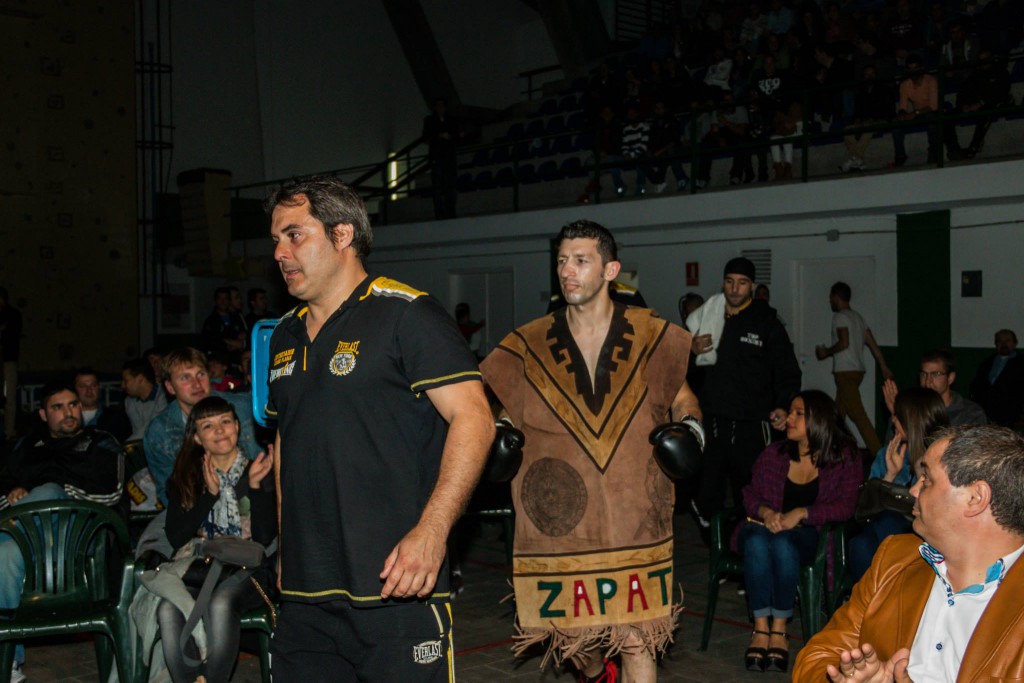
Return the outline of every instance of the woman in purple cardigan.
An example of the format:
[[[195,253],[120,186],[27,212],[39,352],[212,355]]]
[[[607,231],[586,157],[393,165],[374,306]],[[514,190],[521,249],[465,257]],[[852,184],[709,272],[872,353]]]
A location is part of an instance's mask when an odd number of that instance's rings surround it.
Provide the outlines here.
[[[856,456],[856,444],[831,398],[821,391],[807,390],[793,399],[786,422],[786,440],[772,444],[760,454],[754,465],[751,483],[743,489],[743,501],[748,520],[737,530],[737,545],[744,558],[746,592],[754,623],[753,637],[745,655],[746,669],[764,671],[766,667],[785,672],[789,662],[787,622],[792,617],[801,566],[813,561],[821,525],[850,519],[854,513],[863,468]]]

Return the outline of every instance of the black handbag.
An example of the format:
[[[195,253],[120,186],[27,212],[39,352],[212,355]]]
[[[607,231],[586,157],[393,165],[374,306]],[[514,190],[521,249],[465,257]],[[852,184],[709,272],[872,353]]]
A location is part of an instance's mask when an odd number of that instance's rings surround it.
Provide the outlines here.
[[[862,522],[871,519],[886,510],[896,512],[908,518],[912,518],[912,512],[915,500],[907,487],[880,479],[876,478],[869,480],[861,485],[854,514],[855,519]]]
[[[233,537],[222,537],[205,540],[200,547],[198,555],[182,579],[186,586],[199,589],[194,606],[186,621],[178,643],[187,666],[196,667],[201,663],[188,655],[186,646],[200,619],[206,617],[214,589],[223,584],[237,585],[249,579],[273,612],[273,607],[258,582],[252,579],[252,575],[262,564],[266,556],[266,548],[255,541]]]

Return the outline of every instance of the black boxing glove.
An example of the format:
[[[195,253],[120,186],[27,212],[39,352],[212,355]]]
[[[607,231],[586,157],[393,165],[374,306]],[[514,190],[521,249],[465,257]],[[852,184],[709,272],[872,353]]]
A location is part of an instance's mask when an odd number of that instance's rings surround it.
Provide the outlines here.
[[[699,420],[688,415],[677,421],[658,426],[650,433],[649,440],[654,447],[652,453],[666,475],[675,480],[689,480],[700,470],[705,440],[703,428]]]
[[[487,482],[508,482],[517,474],[523,459],[522,448],[525,442],[525,435],[513,426],[506,418],[496,422],[496,433],[482,477]]]

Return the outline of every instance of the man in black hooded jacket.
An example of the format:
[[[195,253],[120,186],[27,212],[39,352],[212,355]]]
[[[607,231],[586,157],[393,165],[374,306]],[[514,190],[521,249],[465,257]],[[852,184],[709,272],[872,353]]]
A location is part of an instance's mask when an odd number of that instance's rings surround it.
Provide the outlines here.
[[[695,493],[693,505],[702,529],[706,529],[710,518],[724,507],[726,480],[730,483],[733,502],[740,502],[742,490],[750,481],[753,463],[759,454],[772,441],[771,429],[783,430],[791,401],[801,388],[801,372],[790,340],[774,309],[764,301],[754,299],[755,266],[748,259],[740,257],[729,261],[724,270],[723,288],[725,320],[716,348],[709,335],[694,336],[693,347],[696,354],[706,353],[715,348],[717,361],[705,367],[706,373],[700,396],[700,404],[704,412],[707,441],[699,487]]]

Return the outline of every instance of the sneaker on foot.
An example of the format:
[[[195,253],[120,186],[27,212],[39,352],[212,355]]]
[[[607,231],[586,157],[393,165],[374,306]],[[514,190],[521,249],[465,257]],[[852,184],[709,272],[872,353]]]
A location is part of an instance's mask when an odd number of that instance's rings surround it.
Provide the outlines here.
[[[685,191],[689,183],[688,179],[684,179],[679,180],[676,184],[676,191],[681,192]]]
[[[699,179],[695,181],[695,186],[697,189],[701,189],[705,187],[707,185],[707,181]]]
[[[617,196],[620,197],[624,196],[626,192],[626,190],[625,186],[618,186],[615,190]]]
[[[15,661],[12,666],[10,681],[12,683],[23,683],[27,680],[27,676],[22,672],[22,666]]]
[[[667,183],[663,182],[655,185],[653,189],[654,193],[659,194],[663,193],[667,186]]]

